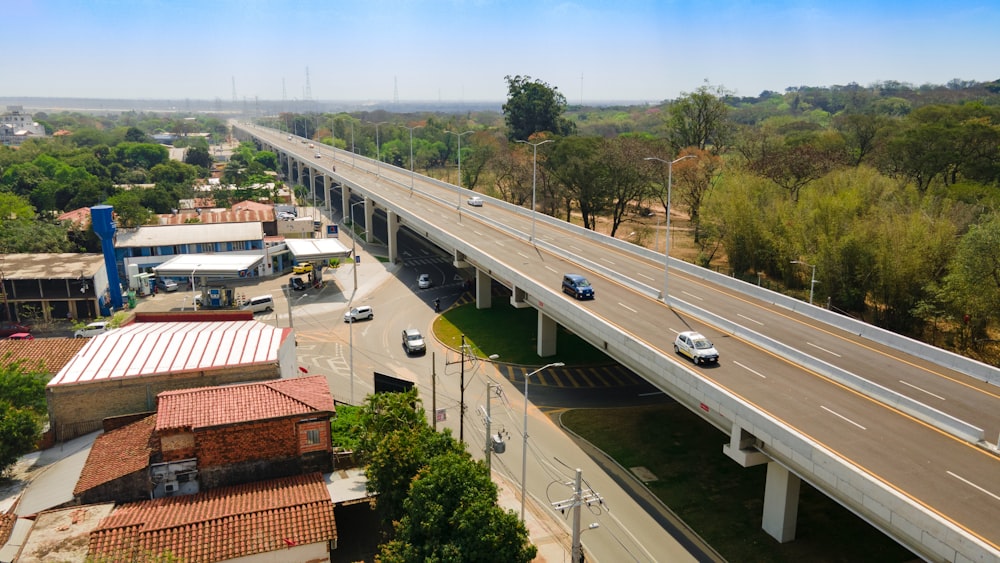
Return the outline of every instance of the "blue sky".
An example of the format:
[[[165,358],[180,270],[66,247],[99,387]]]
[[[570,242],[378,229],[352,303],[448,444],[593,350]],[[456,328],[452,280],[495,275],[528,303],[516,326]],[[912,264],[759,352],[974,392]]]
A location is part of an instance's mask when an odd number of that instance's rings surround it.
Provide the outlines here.
[[[505,75],[531,76],[559,89],[570,103],[612,101],[661,102],[709,83],[748,96],[797,85],[824,86],[893,80],[915,84],[944,84],[953,79],[991,81],[1000,77],[1000,1],[984,0],[948,3],[923,1],[717,0],[576,0],[3,0],[5,54],[0,73],[0,97],[37,96],[55,97],[232,100],[234,81],[237,99],[301,100],[307,97],[306,67],[311,98],[320,100],[503,101],[506,97]]]

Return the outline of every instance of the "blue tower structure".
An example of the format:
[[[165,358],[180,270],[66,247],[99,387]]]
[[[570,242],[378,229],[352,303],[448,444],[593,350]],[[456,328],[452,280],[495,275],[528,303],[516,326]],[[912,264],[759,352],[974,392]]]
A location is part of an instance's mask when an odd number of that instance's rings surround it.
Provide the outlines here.
[[[111,304],[114,309],[121,309],[124,305],[114,246],[114,236],[116,232],[116,226],[113,220],[113,207],[108,205],[98,205],[90,208],[91,213],[93,230],[101,240],[106,272],[108,279]]]

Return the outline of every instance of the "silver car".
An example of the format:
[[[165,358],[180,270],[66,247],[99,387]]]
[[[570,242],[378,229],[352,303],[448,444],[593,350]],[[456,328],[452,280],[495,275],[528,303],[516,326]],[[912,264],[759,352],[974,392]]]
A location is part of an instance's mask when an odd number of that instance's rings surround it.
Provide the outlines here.
[[[426,351],[424,339],[419,330],[411,328],[402,331],[402,340],[403,346],[407,354],[411,354],[419,352],[422,353]]]

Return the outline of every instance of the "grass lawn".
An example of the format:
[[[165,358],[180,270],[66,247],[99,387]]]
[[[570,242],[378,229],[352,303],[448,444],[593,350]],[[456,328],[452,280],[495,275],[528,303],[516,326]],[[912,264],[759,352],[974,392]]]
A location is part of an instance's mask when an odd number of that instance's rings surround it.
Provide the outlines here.
[[[437,337],[448,346],[458,350],[463,333],[474,354],[484,357],[497,353],[502,363],[539,366],[556,361],[562,361],[569,366],[591,365],[613,363],[611,359],[582,339],[559,326],[557,334],[557,357],[542,358],[536,354],[537,312],[532,308],[516,309],[507,302],[494,298],[492,308],[477,310],[474,304],[461,305],[443,312],[435,321],[433,329]]]
[[[729,438],[679,404],[672,404],[622,409],[577,409],[562,414],[562,422],[608,454],[626,468],[644,466],[659,479],[646,485],[650,490],[725,558],[731,561],[890,562],[912,561],[919,559],[903,547],[804,482],[801,487],[796,540],[781,545],[760,529],[766,466],[742,468],[722,453],[722,446]]]

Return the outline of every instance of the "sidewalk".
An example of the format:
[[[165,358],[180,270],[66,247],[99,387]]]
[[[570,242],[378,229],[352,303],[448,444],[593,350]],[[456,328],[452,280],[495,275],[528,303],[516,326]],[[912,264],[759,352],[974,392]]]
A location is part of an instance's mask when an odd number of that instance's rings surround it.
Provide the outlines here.
[[[570,531],[565,525],[554,517],[555,512],[539,506],[537,502],[529,494],[525,507],[525,522],[531,543],[537,547],[537,553],[533,563],[556,563],[571,562],[571,545],[572,539]],[[497,471],[492,471],[492,478],[498,489],[498,505],[505,510],[512,510],[519,515],[521,494],[516,485]],[[592,562],[597,560],[588,558]]]

